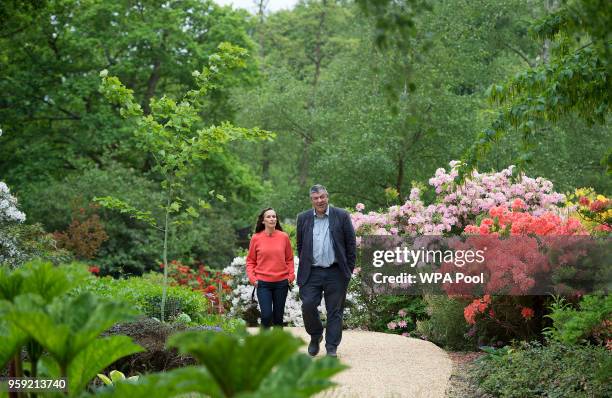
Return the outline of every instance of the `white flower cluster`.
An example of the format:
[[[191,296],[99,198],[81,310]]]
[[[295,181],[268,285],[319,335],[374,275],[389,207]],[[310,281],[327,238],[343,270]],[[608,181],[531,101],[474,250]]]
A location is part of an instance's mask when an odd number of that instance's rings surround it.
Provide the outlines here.
[[[244,312],[251,304],[251,299],[253,290],[253,286],[249,284],[248,278],[246,272],[246,257],[235,257],[230,266],[224,268],[223,273],[230,275],[232,279],[229,283],[233,290],[232,292],[230,316],[241,317]],[[303,321],[301,307],[301,302],[299,298],[299,288],[296,284],[289,292],[285,307],[284,320],[290,326],[303,326]],[[323,298],[319,310],[323,315],[326,314],[324,300]],[[298,268],[299,259],[294,257],[296,272]],[[253,298],[257,301],[256,293]]]
[[[17,199],[11,195],[8,187],[5,182],[0,181],[0,265],[7,264],[14,267],[24,261],[26,256],[19,248],[19,240],[15,228],[15,226],[25,221],[25,214],[17,209]]]
[[[26,217],[24,213],[18,210],[17,206],[17,202],[16,198],[11,195],[8,187],[5,182],[0,181],[0,226],[7,223],[16,222],[20,223],[24,221]]]

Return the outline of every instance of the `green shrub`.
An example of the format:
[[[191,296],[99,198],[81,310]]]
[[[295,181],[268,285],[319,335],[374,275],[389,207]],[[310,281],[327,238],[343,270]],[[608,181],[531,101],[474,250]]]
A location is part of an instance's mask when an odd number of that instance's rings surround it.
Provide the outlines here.
[[[65,231],[71,223],[73,208],[87,208],[94,196],[106,196],[109,192],[136,207],[146,209],[153,203],[159,202],[161,194],[156,183],[144,176],[141,172],[104,158],[102,168],[91,167],[69,174],[62,180],[33,183],[23,188],[22,206],[30,222],[41,222],[47,231]],[[147,228],[143,223],[135,221],[128,216],[101,208],[98,212],[108,238],[100,247],[93,262],[100,267],[102,275],[124,276],[140,275],[144,272],[158,269],[162,250],[162,241],[159,231]],[[170,247],[169,258],[186,261],[193,257],[212,267],[222,267],[233,258],[236,242],[234,227],[228,220],[243,219],[235,214],[235,209],[251,206],[258,200],[247,200],[244,206],[238,206],[238,200],[250,197],[251,185],[239,186],[241,195],[228,195],[228,203],[223,205],[213,203],[213,209],[187,227],[173,228],[171,235],[175,237]],[[213,187],[213,181],[203,181],[194,183],[193,192],[185,192],[186,198],[204,197]],[[223,174],[218,175],[233,175],[239,172],[227,171]],[[154,213],[158,211],[155,207],[150,207]],[[224,191],[219,187],[219,193]]]
[[[474,377],[482,389],[496,397],[506,398],[533,397],[570,397],[574,398],[587,397],[612,397],[612,354],[603,347],[585,346],[567,346],[554,341],[548,346],[543,346],[539,343],[532,342],[515,349],[504,348],[490,353],[477,360],[474,369]]]
[[[368,329],[376,331],[388,331],[387,324],[397,319],[398,311],[403,310],[407,313],[406,318],[411,320],[410,324],[414,325],[416,321],[425,317],[426,313],[425,308],[425,304],[421,298],[417,296],[385,295],[380,295],[375,298],[376,304],[376,311],[372,311],[371,323]]]
[[[363,286],[366,286],[362,280],[363,275],[359,273],[351,278],[348,288],[348,299],[346,305],[346,310],[344,314],[344,324],[349,328],[353,328],[389,332],[388,323],[398,320],[398,312],[403,310],[401,320],[405,321],[410,326],[406,328],[394,330],[394,334],[413,330],[415,322],[426,317],[425,304],[421,297],[415,296],[380,294],[376,294]]]
[[[607,340],[612,339],[612,297],[609,295],[588,295],[583,297],[579,304],[579,309],[575,309],[562,298],[557,298],[550,308],[552,312],[547,317],[552,319],[553,323],[552,327],[546,329],[545,334],[549,339],[558,341],[567,344],[577,344],[591,341],[600,344],[605,344]]]
[[[463,311],[466,304],[464,301],[439,295],[427,295],[423,297],[427,305],[428,320],[417,321],[417,333],[428,340],[446,348],[453,350],[473,349],[475,346],[474,339],[468,335],[470,327],[465,320]]]
[[[149,317],[159,317],[161,304],[162,290],[162,274],[148,274],[143,277],[133,277],[125,279],[114,279],[108,276],[99,278],[92,276],[84,288],[98,295],[115,299],[127,303]],[[193,291],[189,288],[178,286],[169,286],[167,291],[166,310],[170,319],[182,313],[186,314],[196,323],[207,311],[210,305],[203,293]]]
[[[198,319],[197,324],[201,326],[205,326],[213,328],[219,328],[224,331],[229,333],[233,333],[245,327],[246,323],[243,319],[237,318],[232,318],[227,316],[216,314],[208,314]]]

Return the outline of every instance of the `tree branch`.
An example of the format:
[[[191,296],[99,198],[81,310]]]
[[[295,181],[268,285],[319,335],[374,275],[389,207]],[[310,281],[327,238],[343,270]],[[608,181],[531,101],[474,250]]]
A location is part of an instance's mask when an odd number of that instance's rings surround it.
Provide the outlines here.
[[[520,50],[515,48],[504,42],[503,41],[503,46],[507,48],[518,55],[527,63],[530,68],[533,68],[534,66],[527,56],[521,51]]]

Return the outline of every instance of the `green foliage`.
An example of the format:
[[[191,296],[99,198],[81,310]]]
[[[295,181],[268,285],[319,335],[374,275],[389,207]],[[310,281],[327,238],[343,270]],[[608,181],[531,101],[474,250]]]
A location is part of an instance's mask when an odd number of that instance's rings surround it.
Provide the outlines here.
[[[415,23],[414,19],[417,14],[429,8],[428,2],[419,0],[404,0],[400,1],[384,0],[357,0],[357,3],[366,14],[374,17],[376,29],[374,31],[376,44],[380,47],[385,47],[390,45],[390,43],[396,43],[401,47],[409,47],[412,43],[410,39],[416,34]]]
[[[158,205],[163,211],[162,227],[157,226],[151,217],[151,212],[139,210],[121,200],[109,197],[93,199],[101,205],[124,212],[137,219],[147,221],[149,225],[163,232],[163,263],[168,264],[167,258],[169,229],[171,225],[192,224],[191,218],[199,218],[199,212],[190,205],[181,215],[180,212],[184,199],[179,195],[189,175],[193,173],[197,161],[208,157],[210,153],[222,151],[224,144],[239,139],[256,139],[271,138],[270,134],[257,128],[249,129],[234,127],[230,122],[222,122],[220,126],[202,127],[203,121],[200,115],[203,96],[216,87],[221,77],[233,68],[245,67],[246,50],[227,43],[221,43],[218,48],[218,52],[210,56],[208,66],[203,68],[202,72],[193,72],[199,89],[188,91],[179,102],[165,96],[160,99],[151,98],[149,113],[135,101],[132,90],[126,88],[117,77],[109,77],[107,69],[99,73],[102,80],[100,91],[112,104],[119,106],[121,115],[135,123],[136,127],[134,134],[138,147],[154,159],[152,170],[161,176],[161,187],[165,197]],[[163,292],[161,303],[161,320],[164,321],[167,280],[167,268],[164,268]],[[225,197],[210,190],[210,195],[225,203]],[[204,209],[208,207],[207,201],[199,199],[197,204]]]
[[[427,304],[427,311],[429,319],[417,322],[417,332],[428,340],[448,349],[454,350],[473,349],[474,343],[468,335],[469,326],[465,320],[464,313],[465,302],[461,300],[440,295],[427,295],[423,298]]]
[[[139,377],[138,375],[129,377],[127,378],[124,376],[126,375],[121,372],[116,370],[114,370],[109,373],[109,377],[103,374],[98,374],[97,377],[102,380],[104,384],[108,385],[112,385],[117,382],[126,380],[129,381],[137,381]]]
[[[609,295],[589,295],[582,297],[579,303],[579,308],[575,309],[562,298],[557,298],[550,307],[551,313],[545,316],[553,321],[553,325],[545,331],[545,335],[550,339],[569,345],[574,345],[591,341],[597,343],[604,344],[612,338],[612,297]]]
[[[43,259],[58,264],[62,262],[70,261],[73,257],[69,251],[55,248],[55,243],[51,235],[47,234],[40,223],[33,224],[20,224],[0,226],[0,233],[5,242],[10,242],[12,247],[17,251],[15,255],[11,256],[7,253],[0,251],[0,258],[5,261],[0,262],[0,266],[6,266],[17,267],[30,260],[39,259]]]
[[[0,330],[5,336],[2,340],[14,344],[0,351],[0,365],[4,366],[10,355],[16,354],[13,360],[20,370],[20,352],[23,345],[27,346],[28,356],[31,364],[30,377],[36,377],[39,369],[44,376],[49,378],[66,377],[70,380],[69,396],[78,396],[85,388],[87,384],[96,374],[119,358],[143,350],[125,336],[99,337],[101,333],[117,322],[131,319],[133,313],[122,303],[104,301],[86,292],[67,298],[66,293],[75,286],[82,277],[78,271],[68,275],[62,268],[53,266],[49,263],[35,262],[9,274],[5,270],[0,275],[0,286],[3,293],[0,305],[2,316],[0,323]],[[21,377],[24,373],[18,373],[15,377]],[[41,356],[44,351],[50,355]]]
[[[256,201],[257,191],[252,189],[254,185],[247,171],[234,168],[234,163],[221,161],[216,154],[202,166],[214,169],[214,174],[208,177],[195,176],[193,185],[185,194],[186,200],[193,201],[214,189],[222,189],[227,183],[235,187],[227,203],[213,202],[211,209],[203,211],[204,216],[197,219],[188,227],[172,226],[170,235],[172,239],[178,229],[182,227],[180,239],[174,239],[169,249],[169,257],[187,262],[191,258],[198,259],[214,267],[222,267],[234,257],[235,235],[233,227],[243,227],[247,219],[245,215]],[[162,195],[151,180],[142,175],[138,170],[127,168],[119,163],[107,160],[102,168],[94,168],[71,174],[64,179],[43,184],[31,184],[23,196],[23,206],[31,220],[42,222],[47,230],[64,230],[69,227],[74,208],[87,208],[93,197],[106,195],[109,191],[138,208],[145,208],[153,202],[162,201]],[[139,275],[146,271],[157,269],[163,261],[160,257],[162,247],[157,230],[147,228],[146,224],[135,221],[125,214],[100,208],[99,213],[109,239],[102,244],[96,257],[89,261],[101,267],[101,274],[114,276]],[[156,218],[160,217],[161,209],[152,209]]]
[[[234,318],[218,314],[208,314],[197,319],[197,325],[202,326],[207,326],[213,328],[219,328],[224,331],[228,333],[233,333],[237,332],[241,330],[245,327],[245,321],[239,318]]]
[[[403,310],[406,312],[412,326],[408,329],[414,329],[415,322],[424,318],[426,314],[425,309],[425,304],[421,298],[416,296],[378,295],[372,299],[374,302],[370,310],[372,314],[370,323],[367,329],[375,331],[388,331],[387,324],[397,318],[398,311]]]
[[[108,209],[114,210],[119,212],[123,214],[127,214],[133,217],[134,219],[145,222],[153,227],[157,227],[157,224],[155,220],[152,216],[150,211],[140,211],[134,207],[119,199],[108,196],[104,197],[94,197],[93,201]]]
[[[521,135],[520,139],[523,145],[519,162],[521,166],[532,160],[535,147],[548,125],[556,123],[568,114],[575,114],[590,124],[605,124],[610,110],[612,85],[609,75],[610,32],[602,27],[609,24],[612,13],[612,5],[608,1],[590,0],[570,0],[532,24],[533,32],[540,39],[545,41],[537,65],[517,74],[505,83],[491,85],[487,93],[491,101],[503,107],[490,126],[480,133],[475,144],[467,155],[468,167],[474,166],[506,132],[514,129]]]
[[[161,92],[172,95],[194,88],[192,72],[201,68],[220,43],[229,41],[251,51],[253,43],[246,33],[249,25],[247,12],[223,8],[208,0],[186,0],[166,6],[158,0],[142,0],[136,8],[131,0],[120,0],[112,3],[96,0],[83,3],[77,0],[39,0],[26,2],[12,1],[0,5],[0,15],[11,16],[0,24],[0,91],[7,93],[0,101],[0,117],[4,134],[0,139],[0,174],[20,189],[28,182],[59,178],[79,164],[86,163],[97,164],[103,154],[112,152],[120,162],[148,171],[147,160],[133,150],[132,128],[121,123],[112,108],[98,96],[95,78],[101,69],[107,69],[135,88],[135,96],[143,108],[149,107],[149,99]],[[256,69],[253,60],[247,60],[247,67],[240,73],[220,79],[203,106],[211,124],[230,119],[234,111],[227,101],[230,88],[246,84],[253,79]]]
[[[169,346],[178,348],[180,352],[194,356],[202,366],[181,368],[173,371],[140,377],[137,383],[119,383],[108,389],[99,391],[95,396],[108,397],[172,397],[190,393],[198,393],[214,397],[309,397],[334,385],[329,378],[345,368],[336,358],[327,357],[316,360],[296,351],[303,341],[281,330],[263,331],[256,335],[218,333],[214,332],[186,332],[170,337]]]
[[[159,317],[161,301],[163,292],[163,278],[161,274],[157,273],[139,277],[134,277],[123,279],[114,279],[110,277],[92,277],[88,279],[87,284],[83,286],[82,290],[89,291],[100,296],[118,300],[125,303],[148,317]],[[203,294],[182,286],[169,286],[167,290],[166,312],[169,318],[173,318],[181,313],[187,314],[196,323],[208,311],[210,304]]]
[[[569,346],[553,341],[548,347],[532,341],[514,349],[507,348],[491,350],[489,354],[478,360],[474,370],[474,375],[482,389],[493,396],[506,398],[517,397],[605,397],[612,395],[611,372],[612,358],[606,348],[589,346]]]
[[[83,3],[78,0],[28,2],[3,2],[0,9],[0,91],[7,93],[0,100],[0,174],[14,187],[26,204],[25,210],[32,221],[42,223],[48,231],[64,230],[69,224],[70,205],[81,193],[80,204],[85,208],[93,197],[113,194],[131,206],[141,209],[157,199],[158,193],[148,189],[158,176],[150,173],[154,158],[136,149],[132,123],[122,123],[116,110],[99,95],[97,76],[104,69],[126,81],[134,91],[135,102],[148,114],[151,109],[150,100],[163,92],[172,99],[189,90],[198,90],[191,72],[203,68],[220,43],[229,41],[250,51],[254,46],[247,33],[250,25],[246,11],[222,7],[209,0],[187,0],[167,5],[157,0],[140,1],[136,7],[130,0],[120,0],[112,3],[96,0]],[[106,242],[96,261],[107,274],[139,274],[160,262],[161,246],[143,226],[123,216],[105,212],[110,240]],[[213,189],[230,199],[223,211],[219,210],[216,199],[210,203],[219,216],[244,224],[244,209],[252,200],[253,189],[247,170],[234,158],[232,163],[211,159],[198,162],[198,170],[206,170],[211,163],[216,173],[205,184],[185,187],[185,196],[202,197]],[[234,230],[215,217],[195,220],[196,228],[187,239],[181,239],[172,258],[193,256],[209,263],[224,264],[233,256]],[[255,61],[247,57],[242,62],[245,67],[231,75],[201,76],[211,82],[207,98],[201,98],[199,107],[210,125],[230,119],[235,110],[228,102],[229,88],[250,84],[256,73]],[[221,245],[210,244],[207,235],[215,232]],[[158,102],[162,114],[172,102]],[[213,58],[213,67],[227,60]],[[149,209],[154,217],[159,215],[159,208]],[[232,205],[242,205],[235,214]]]

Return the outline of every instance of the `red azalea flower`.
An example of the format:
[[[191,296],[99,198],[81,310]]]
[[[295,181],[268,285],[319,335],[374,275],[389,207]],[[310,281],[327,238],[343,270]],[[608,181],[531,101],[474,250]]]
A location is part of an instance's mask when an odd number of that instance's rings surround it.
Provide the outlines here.
[[[511,207],[512,207],[513,210],[521,210],[526,208],[526,206],[524,202],[519,198],[516,198],[513,202]]]
[[[606,203],[605,201],[597,200],[593,202],[592,202],[589,207],[590,211],[597,213],[605,209],[606,207]]]
[[[521,316],[525,319],[527,320],[532,318],[533,317],[535,313],[533,309],[527,307],[523,307],[521,311]]]

